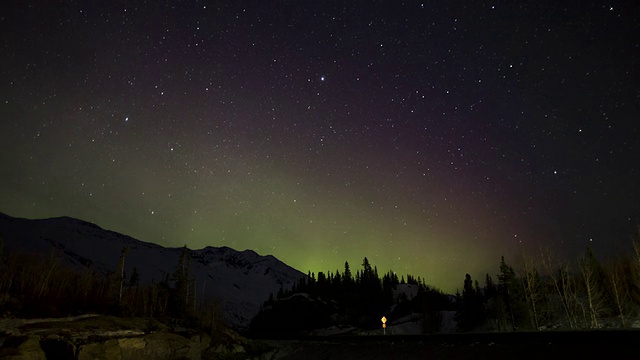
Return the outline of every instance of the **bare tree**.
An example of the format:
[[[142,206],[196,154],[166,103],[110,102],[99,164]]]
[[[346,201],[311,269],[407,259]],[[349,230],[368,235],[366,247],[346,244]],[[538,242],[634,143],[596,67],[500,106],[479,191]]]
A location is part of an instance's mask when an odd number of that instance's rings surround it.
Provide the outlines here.
[[[640,295],[638,294],[640,291],[640,224],[638,230],[639,237],[633,241],[634,254],[633,269],[635,270],[633,273],[632,280],[634,287],[632,294],[636,300],[636,301],[640,301]]]
[[[565,315],[570,328],[575,329],[577,325],[574,313],[571,308],[572,298],[572,292],[576,292],[570,277],[568,265],[562,264],[557,264],[550,249],[547,248],[541,251],[541,261],[547,276],[551,284],[555,290],[562,306],[563,311]]]
[[[94,287],[97,276],[92,270],[88,268],[84,268],[78,275],[76,287],[75,288],[76,296],[84,301],[88,301],[92,288]]]
[[[578,320],[578,316],[581,315],[585,316],[586,313],[584,308],[578,298],[577,280],[576,276],[572,275],[570,267],[566,264],[562,264],[558,271],[561,289],[563,295],[563,299],[566,303],[570,320],[575,328],[585,327],[584,323],[580,324]]]
[[[629,294],[629,286],[627,280],[629,269],[628,265],[624,259],[619,259],[619,260],[608,263],[606,274],[607,276],[607,280],[611,293],[616,312],[617,312],[620,318],[621,324],[622,327],[626,327],[626,320],[625,315]]]
[[[0,306],[3,306],[5,302],[9,299],[9,293],[12,287],[15,274],[11,265],[11,259],[5,258],[4,247],[4,241],[0,236]]]
[[[61,262],[61,255],[53,248],[45,262],[45,270],[39,275],[39,279],[36,287],[37,297],[38,299],[44,296],[46,293],[53,277],[59,266]]]
[[[128,247],[123,247],[121,250],[121,254],[119,260],[117,271],[118,271],[118,275],[117,279],[118,283],[118,304],[122,306],[123,284],[124,286],[125,275],[124,270],[125,262],[125,258],[128,253],[129,249]]]
[[[538,267],[533,258],[527,255],[523,251],[522,255],[524,270],[523,279],[523,283],[525,298],[529,309],[531,324],[535,330],[539,330],[541,316],[540,311],[540,304],[542,296],[540,280],[538,269]]]
[[[11,287],[13,275],[10,271],[9,260],[5,259],[4,248],[4,241],[2,237],[0,237],[0,293],[4,293],[5,291],[8,293]]]
[[[599,265],[591,249],[588,247],[586,254],[579,259],[579,265],[584,283],[588,308],[590,328],[599,328],[600,324],[599,319],[604,311],[605,305],[604,295],[602,292],[602,285],[599,272]]]

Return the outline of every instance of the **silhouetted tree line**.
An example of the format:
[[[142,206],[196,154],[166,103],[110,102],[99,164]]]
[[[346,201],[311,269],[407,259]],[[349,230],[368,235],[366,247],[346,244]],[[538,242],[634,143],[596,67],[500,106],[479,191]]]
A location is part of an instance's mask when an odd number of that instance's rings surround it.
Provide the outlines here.
[[[343,271],[310,273],[302,278],[289,290],[280,289],[276,296],[272,295],[264,305],[263,310],[252,322],[253,332],[271,335],[275,333],[297,333],[302,330],[306,330],[334,325],[352,325],[365,328],[380,327],[380,318],[384,315],[391,321],[413,313],[425,314],[425,330],[429,332],[437,331],[440,323],[439,311],[451,308],[448,296],[427,285],[423,279],[409,275],[400,277],[391,270],[380,276],[377,267],[371,265],[365,256],[361,268],[352,273],[350,265],[346,261]],[[412,284],[418,288],[418,295],[410,299],[403,293],[398,294],[396,290],[399,284]]]
[[[574,269],[565,261],[557,261],[549,250],[542,251],[536,256],[522,255],[517,270],[502,257],[496,284],[487,273],[482,287],[467,274],[464,280],[462,294],[456,294],[458,308],[456,318],[460,332],[478,329],[504,331],[555,329],[588,329],[628,327],[630,317],[637,316],[640,309],[640,241],[634,241],[634,252],[631,257],[620,257],[601,262],[589,247],[579,259]]]
[[[0,239],[0,314],[4,316],[21,317],[46,317],[67,316],[88,313],[97,313],[124,316],[151,317],[169,323],[192,326],[213,331],[222,326],[220,312],[215,302],[211,299],[201,299],[196,302],[195,279],[191,273],[189,250],[184,246],[173,274],[167,274],[162,280],[146,285],[140,285],[140,275],[136,267],[129,276],[123,271],[128,249],[123,247],[116,268],[104,275],[88,267],[81,270],[74,269],[65,264],[63,254],[55,248],[48,255],[17,253],[5,253],[2,239]]]

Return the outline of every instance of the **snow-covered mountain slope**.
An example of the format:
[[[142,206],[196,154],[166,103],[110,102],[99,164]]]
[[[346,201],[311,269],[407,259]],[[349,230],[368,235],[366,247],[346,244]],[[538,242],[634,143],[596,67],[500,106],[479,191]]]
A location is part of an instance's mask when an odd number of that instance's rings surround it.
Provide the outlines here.
[[[149,283],[153,280],[158,281],[175,271],[182,248],[167,248],[104,229],[94,224],[69,217],[35,220],[16,218],[0,213],[0,238],[4,239],[5,250],[46,254],[57,248],[69,263],[77,267],[89,267],[103,273],[114,270],[119,260],[121,250],[126,246],[129,250],[125,262],[125,272],[130,275],[135,267],[139,273],[141,283]],[[287,289],[306,275],[271,256],[261,256],[251,250],[239,251],[226,247],[207,247],[203,249],[191,251],[191,272],[196,276],[197,296],[214,297],[223,304],[228,325],[240,330],[246,329],[270,293],[276,293],[281,287]]]

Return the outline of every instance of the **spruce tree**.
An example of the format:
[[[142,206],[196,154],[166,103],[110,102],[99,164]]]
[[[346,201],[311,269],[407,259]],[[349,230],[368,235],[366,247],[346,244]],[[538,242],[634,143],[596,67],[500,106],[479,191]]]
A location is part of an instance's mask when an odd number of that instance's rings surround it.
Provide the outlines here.
[[[461,302],[461,307],[456,315],[456,319],[460,330],[465,331],[470,331],[481,323],[482,316],[481,311],[481,305],[477,282],[475,289],[470,275],[466,273],[465,277],[462,295],[458,297]]]

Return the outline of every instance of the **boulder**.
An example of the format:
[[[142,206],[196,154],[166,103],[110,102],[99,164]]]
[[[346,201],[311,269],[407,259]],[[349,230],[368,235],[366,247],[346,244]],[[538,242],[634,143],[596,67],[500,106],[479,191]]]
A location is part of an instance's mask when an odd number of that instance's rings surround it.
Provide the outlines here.
[[[40,336],[30,335],[27,339],[16,348],[7,353],[1,352],[0,354],[0,358],[7,360],[46,360],[45,354],[40,345]]]
[[[130,359],[145,358],[147,351],[148,341],[144,338],[122,338],[117,340],[119,348],[121,352],[123,360],[126,359]]]
[[[113,339],[98,343],[85,344],[79,347],[78,354],[78,360],[100,360],[115,359],[119,360],[148,359],[201,359],[203,351],[207,349],[211,340],[210,336],[205,335],[186,338],[180,335],[162,332],[160,332],[141,337]]]
[[[117,340],[108,340],[102,343],[93,343],[89,344],[81,345],[78,350],[78,360],[123,360],[121,349]]]

